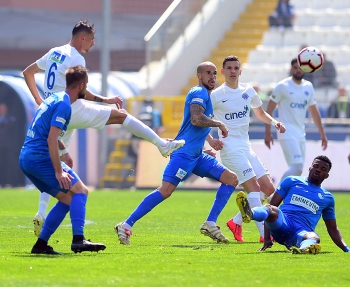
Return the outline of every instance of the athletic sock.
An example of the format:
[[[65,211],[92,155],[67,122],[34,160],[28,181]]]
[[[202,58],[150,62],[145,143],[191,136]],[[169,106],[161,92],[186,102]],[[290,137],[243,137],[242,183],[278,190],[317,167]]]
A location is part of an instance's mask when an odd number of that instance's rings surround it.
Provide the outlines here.
[[[84,229],[85,221],[86,209],[87,195],[82,193],[78,193],[80,194],[75,194],[72,196],[70,208],[70,217],[71,219],[73,236],[76,235],[84,235]]]
[[[46,217],[46,213],[47,207],[49,203],[51,196],[50,194],[43,192],[41,192],[39,198],[39,203],[38,214],[39,214],[45,218]]]
[[[305,249],[310,246],[317,243],[316,239],[312,238],[308,239],[306,239],[301,242],[300,249]]]
[[[154,144],[158,147],[160,146],[164,146],[167,144],[166,140],[165,140],[161,138],[149,127],[136,118],[129,114],[126,118],[123,123],[123,126],[136,136],[146,140]]]
[[[137,221],[144,216],[149,212],[156,206],[164,200],[163,196],[161,194],[158,190],[154,190],[152,193],[148,194],[138,206],[132,213],[125,221],[125,223],[129,224],[131,228],[136,222]]]
[[[255,192],[255,191],[248,193],[247,199],[251,208],[257,207],[261,207],[262,205],[260,198],[260,191]],[[261,237],[264,237],[264,226],[263,222],[254,221],[259,231]]]
[[[226,205],[228,201],[235,189],[235,187],[230,185],[222,184],[221,185],[217,191],[215,200],[208,216],[207,221],[209,221],[216,222],[223,209]]]
[[[66,204],[59,201],[53,207],[48,214],[45,221],[41,232],[39,238],[47,242],[48,242],[51,236],[57,229],[62,222],[66,215],[70,209],[70,206]]]
[[[253,213],[252,219],[259,222],[263,222],[269,215],[270,214],[270,210],[264,206],[260,207],[256,207],[252,209]]]
[[[243,223],[243,221],[242,216],[240,212],[239,211],[233,219],[232,219],[234,223],[236,223],[238,225],[242,225]]]

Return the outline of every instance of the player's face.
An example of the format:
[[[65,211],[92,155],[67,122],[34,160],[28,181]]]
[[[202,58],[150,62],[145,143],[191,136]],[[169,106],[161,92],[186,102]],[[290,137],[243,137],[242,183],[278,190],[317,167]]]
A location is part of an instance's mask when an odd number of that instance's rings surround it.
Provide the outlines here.
[[[319,159],[315,159],[312,164],[312,165],[309,169],[309,173],[308,180],[312,183],[316,185],[321,185],[321,184],[329,175],[329,169],[330,167],[328,163],[324,161]]]
[[[94,41],[94,37],[95,33],[87,34],[89,33],[84,33],[82,36],[81,41],[82,39],[81,50],[80,52],[85,53],[86,53],[93,47],[95,43]]]
[[[292,77],[297,80],[299,81],[303,79],[305,72],[299,67],[298,63],[294,63],[291,68]]]
[[[202,72],[197,74],[198,75],[199,83],[199,84],[203,86],[208,90],[210,91],[214,89],[216,81],[217,71],[216,67],[213,65],[207,65],[202,68]]]
[[[221,73],[223,74],[225,78],[225,82],[228,84],[233,84],[237,83],[241,74],[240,64],[239,61],[227,61],[225,64],[224,68],[221,69]]]

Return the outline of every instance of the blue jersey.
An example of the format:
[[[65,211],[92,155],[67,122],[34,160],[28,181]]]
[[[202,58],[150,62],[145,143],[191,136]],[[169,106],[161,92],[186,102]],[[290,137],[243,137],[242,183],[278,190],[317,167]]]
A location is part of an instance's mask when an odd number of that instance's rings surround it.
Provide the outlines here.
[[[24,144],[22,147],[20,155],[20,159],[50,159],[49,150],[47,140],[51,126],[57,127],[66,132],[71,116],[71,107],[69,95],[63,92],[53,94],[45,100],[43,102],[38,109],[28,129]]]
[[[208,118],[213,118],[213,108],[208,90],[204,87],[196,86],[191,88],[186,97],[184,111],[184,115],[180,130],[178,134],[175,139],[178,140],[182,139],[186,141],[186,144],[182,148],[172,153],[183,153],[192,156],[198,156],[202,154],[204,143],[212,127],[199,127],[192,125],[191,120],[190,105],[195,104],[201,105],[205,109],[204,113]]]
[[[322,214],[323,220],[335,219],[334,206],[334,198],[332,194],[320,186],[313,185],[306,178],[298,176],[291,176],[284,179],[276,191],[283,199],[283,203],[280,207],[281,211],[297,224],[302,227],[306,227],[314,231],[317,224]]]

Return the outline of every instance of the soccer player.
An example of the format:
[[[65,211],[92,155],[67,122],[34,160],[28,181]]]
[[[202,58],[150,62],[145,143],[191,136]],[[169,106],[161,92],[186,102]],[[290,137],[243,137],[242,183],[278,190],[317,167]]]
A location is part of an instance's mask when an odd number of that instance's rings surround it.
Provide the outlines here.
[[[213,109],[210,97],[210,92],[214,89],[217,71],[216,66],[210,62],[202,62],[197,68],[198,85],[190,89],[185,100],[184,114],[182,123],[176,139],[185,141],[186,145],[180,149],[172,153],[169,162],[164,171],[161,186],[145,197],[144,199],[125,221],[118,223],[115,227],[120,243],[126,245],[130,244],[131,229],[135,223],[173,193],[179,183],[189,177],[191,173],[195,174],[201,177],[206,177],[214,179],[222,183],[217,192],[216,197],[211,210],[207,219],[201,226],[200,231],[203,235],[208,236],[214,240],[225,243],[229,242],[228,238],[221,233],[220,229],[216,224],[217,219],[238,183],[236,174],[225,167],[214,157],[215,153],[210,150],[203,152],[204,143],[212,127],[218,127],[221,132],[223,137],[227,137],[228,132],[227,128],[223,122],[212,119],[213,115]]]
[[[280,81],[274,89],[265,111],[271,115],[278,104],[278,110],[279,118],[285,125],[288,133],[282,134],[278,134],[278,139],[283,151],[287,163],[289,167],[282,176],[281,180],[290,175],[300,176],[303,170],[305,158],[305,128],[304,124],[307,110],[308,109],[313,120],[321,136],[322,146],[323,151],[327,148],[328,141],[321,121],[321,117],[314,97],[314,89],[312,83],[303,79],[305,73],[300,68],[295,57],[291,62],[291,72],[292,76]],[[266,125],[265,132],[265,144],[269,149],[273,143],[273,134],[272,136],[270,125]]]
[[[294,253],[316,254],[320,252],[321,248],[319,235],[315,231],[316,226],[320,219],[321,215],[325,223],[328,233],[335,244],[345,252],[350,252],[350,249],[345,242],[337,226],[334,208],[335,208],[334,196],[328,191],[321,187],[322,182],[328,177],[332,164],[328,157],[324,156],[317,156],[313,161],[309,171],[308,178],[297,176],[290,176],[284,179],[276,190],[271,200],[270,204],[260,207],[251,208],[244,192],[238,192],[236,199],[237,204],[242,214],[244,222],[257,221],[265,221],[265,225],[270,231],[265,233],[265,241],[263,247],[258,250],[262,251],[272,247],[273,243],[270,239],[269,234],[270,232],[275,241],[285,246]],[[278,208],[278,207],[283,200],[283,204]]]
[[[32,254],[46,254],[57,255],[61,253],[55,251],[48,243],[49,239],[61,223],[69,211],[70,213],[73,235],[71,250],[75,252],[104,250],[106,246],[100,243],[93,243],[85,239],[84,232],[86,205],[88,190],[77,174],[59,158],[59,149],[65,148],[64,143],[59,139],[67,129],[71,116],[71,103],[75,102],[78,98],[83,98],[85,94],[88,80],[87,72],[86,68],[78,65],[68,69],[66,73],[66,80],[67,84],[65,92],[55,93],[50,97],[43,101],[36,113],[28,130],[27,135],[21,150],[19,158],[20,167],[24,173],[41,192],[46,192],[59,200],[49,213],[38,239],[31,251]]]
[[[250,118],[250,108],[251,106],[258,119],[267,124],[275,126],[280,133],[285,133],[285,128],[283,123],[278,122],[263,110],[262,103],[259,96],[250,84],[242,83],[238,81],[241,74],[240,62],[238,56],[229,56],[224,59],[221,71],[225,78],[225,82],[211,93],[211,98],[214,110],[214,115],[216,119],[224,123],[228,128],[229,134],[224,139],[220,134],[218,139],[212,139],[208,140],[209,144],[215,149],[219,146],[221,148],[221,158],[224,165],[237,174],[239,182],[248,193],[248,201],[252,207],[261,206],[261,192],[263,196],[270,196],[275,190],[272,180],[267,170],[251,147],[248,134]],[[239,212],[235,217],[227,222],[227,225],[232,232],[237,241],[244,242],[242,235],[242,217]],[[262,222],[256,222],[260,235],[260,242],[263,242],[264,234],[264,227]]]
[[[121,124],[133,134],[155,144],[163,156],[166,157],[173,151],[184,145],[184,141],[168,141],[161,138],[150,128],[121,108],[122,104],[122,100],[119,96],[108,99],[95,94],[86,89],[85,97],[76,101],[72,106],[72,117],[67,131],[62,139],[66,146],[68,146],[72,135],[75,130],[89,128],[102,129],[105,125],[116,124]],[[25,80],[38,106],[44,101],[40,97],[35,81],[35,73],[45,69],[45,98],[49,97],[52,93],[64,91],[65,87],[65,72],[67,68],[77,65],[81,65],[85,67],[85,60],[82,54],[87,53],[94,44],[94,40],[95,32],[94,25],[85,20],[81,20],[73,28],[70,42],[62,46],[53,48],[41,58],[27,67],[23,72]],[[50,196],[45,193],[41,193],[38,211],[34,218],[34,232],[37,237],[40,233],[41,229],[46,216],[46,210]],[[63,160],[72,168],[73,163],[67,149],[60,151],[63,156]],[[108,103],[106,104],[116,104],[117,107],[93,104],[89,101]]]

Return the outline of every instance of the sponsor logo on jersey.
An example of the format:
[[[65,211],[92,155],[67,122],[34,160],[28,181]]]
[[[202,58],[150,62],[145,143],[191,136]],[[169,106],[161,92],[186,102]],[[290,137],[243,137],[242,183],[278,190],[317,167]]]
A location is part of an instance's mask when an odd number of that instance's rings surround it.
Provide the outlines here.
[[[64,61],[66,57],[66,56],[59,53],[55,51],[51,54],[50,59],[51,60],[59,64],[62,64]]]
[[[302,103],[296,103],[292,102],[290,105],[291,108],[300,109],[305,109],[307,105],[307,101],[306,100]]]
[[[202,103],[205,101],[201,98],[193,98],[191,102],[194,103],[192,102],[197,102]]]
[[[252,172],[252,168],[249,168],[245,170],[244,169],[243,174],[244,176],[248,173]]]
[[[291,198],[291,199],[290,203],[296,205],[303,207],[310,211],[314,214],[316,214],[319,209],[319,205],[313,201],[305,197],[295,194],[293,194]]]
[[[324,196],[320,193],[318,193],[318,197],[321,199],[324,199]]]
[[[227,99],[223,100],[222,99],[222,103],[224,103],[229,100]]]
[[[244,105],[244,110],[240,112],[236,112],[230,113],[225,114],[225,119],[228,120],[240,119],[248,116],[249,108],[247,105],[245,107]]]
[[[310,95],[308,91],[306,91],[303,93],[307,96],[309,96]]]
[[[179,168],[175,176],[181,179],[182,180],[187,174],[188,173],[184,170],[180,168]]]
[[[56,121],[62,123],[64,125],[66,122],[67,121],[63,118],[58,116],[56,117]]]
[[[29,129],[27,132],[27,136],[31,138],[34,138],[35,136],[35,132],[33,130]]]
[[[302,158],[302,155],[294,155],[294,159]]]
[[[246,100],[249,98],[248,94],[244,93],[243,95],[242,93],[242,97],[245,101]]]

